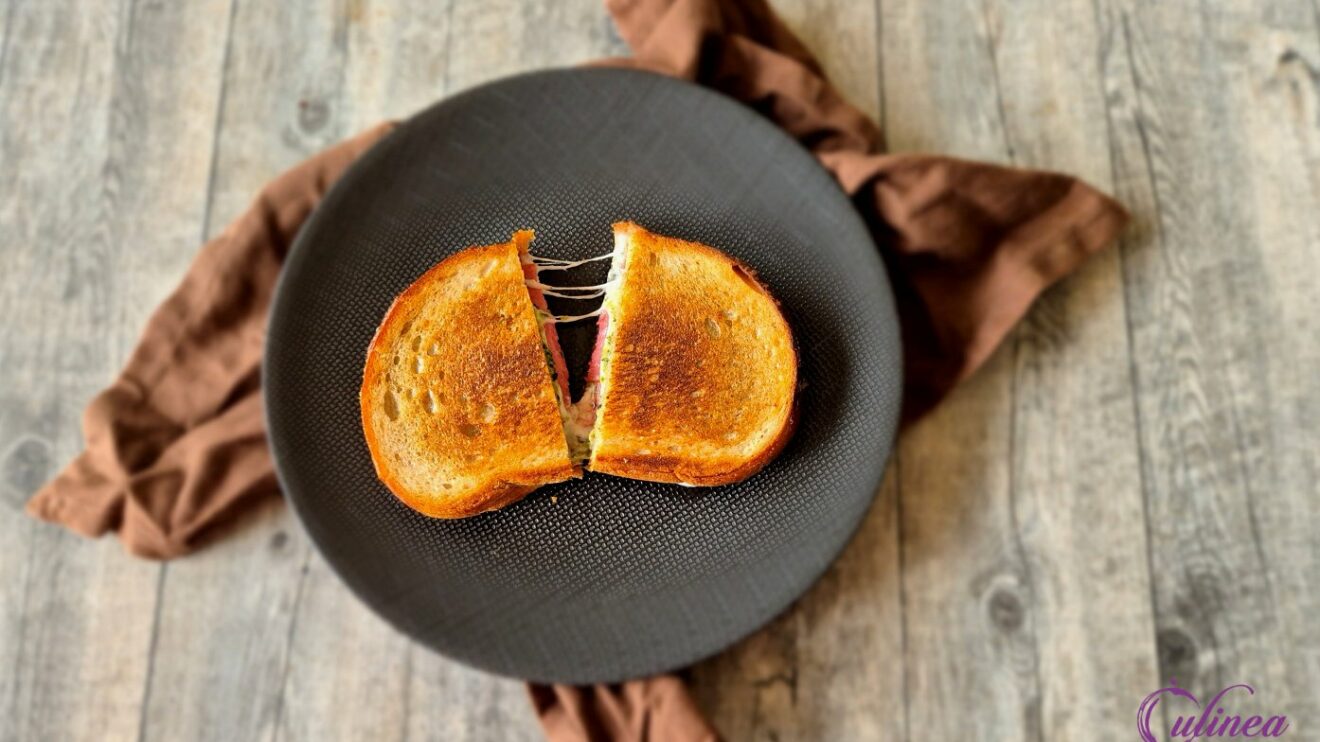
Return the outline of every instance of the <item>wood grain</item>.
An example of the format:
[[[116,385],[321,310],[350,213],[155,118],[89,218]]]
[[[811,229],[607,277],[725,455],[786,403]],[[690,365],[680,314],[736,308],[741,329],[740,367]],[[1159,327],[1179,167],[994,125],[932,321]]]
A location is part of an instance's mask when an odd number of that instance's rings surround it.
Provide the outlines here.
[[[1317,172],[1315,155],[1320,147],[1314,70],[1320,61],[1315,13],[1302,3],[1261,3],[1194,13],[1191,5],[1144,6],[1106,2],[1099,5],[1125,51],[1112,59],[1105,78],[1121,105],[1114,107],[1112,136],[1119,195],[1155,218],[1122,246],[1151,557],[1160,681],[1176,680],[1201,698],[1237,681],[1257,686],[1256,695],[1234,699],[1242,713],[1287,713],[1297,731],[1320,727],[1318,696],[1320,638],[1305,619],[1317,610],[1317,447],[1316,304]]]
[[[1281,0],[1244,4],[1079,0],[1015,2],[780,0],[775,4],[851,100],[883,122],[892,146],[1072,171],[1119,195],[1136,218],[1119,249],[1099,256],[1043,298],[988,366],[902,439],[876,502],[854,541],[811,592],[765,629],[691,671],[695,695],[729,739],[1130,739],[1138,701],[1171,678],[1203,697],[1232,682],[1252,682],[1258,694],[1236,699],[1235,711],[1288,714],[1299,739],[1320,728],[1320,592],[1320,276],[1320,14],[1314,4]],[[283,504],[274,500],[193,557],[161,566],[126,558],[114,540],[88,542],[22,515],[25,499],[79,448],[80,409],[118,371],[150,310],[172,288],[202,239],[223,227],[271,175],[346,135],[498,76],[627,52],[596,0],[337,0],[72,3],[7,0],[0,9],[0,326],[0,540],[0,739],[538,739],[521,684],[471,671],[412,644],[365,609],[334,576]]]
[[[293,639],[301,619],[310,555],[304,535],[291,522],[283,503],[272,502],[198,555],[168,564],[162,586],[152,657],[153,672],[144,701],[144,739],[269,739],[278,737],[287,724],[285,682],[290,672]],[[273,175],[349,133],[340,116],[348,41],[348,14],[343,4],[311,2],[267,3],[235,2],[216,21],[215,32],[227,38],[217,87],[221,104],[212,119],[214,141],[207,209],[201,227],[209,237],[246,207],[258,188]]]
[[[129,352],[148,313],[174,283],[196,246],[207,180],[221,38],[216,38],[207,20],[216,3],[194,3],[192,8],[51,2],[7,5],[0,78],[0,157],[6,177],[0,179],[0,310],[5,318],[0,343],[5,379],[0,405],[0,467],[4,472],[5,505],[0,528],[7,555],[0,563],[4,611],[0,696],[5,704],[0,739],[130,739],[138,736],[143,689],[150,670],[150,642],[159,566],[126,558],[116,542],[90,542],[28,520],[21,508],[28,495],[79,449],[80,407],[113,377]]]
[[[1013,462],[1014,369],[1010,343],[933,414],[908,430],[897,450],[905,642],[904,656],[909,735],[937,739],[1042,739],[1042,706],[1038,638],[1039,608],[1032,558],[1022,537],[1014,501]],[[997,78],[997,52],[981,5],[932,5],[884,6],[882,48],[886,118],[890,146],[897,150],[927,150],[1004,162],[1011,157]]]
[[[903,513],[905,620],[909,628],[911,725],[948,738],[1091,739],[1127,736],[1117,721],[1130,713],[1155,678],[1144,527],[1120,268],[1116,254],[1103,254],[1046,296],[983,372],[902,443],[899,466]],[[1079,174],[1104,187],[1110,178],[1098,60],[1105,50],[1092,13],[1078,3],[990,3],[955,14],[938,7],[916,16],[885,17],[885,26],[909,30],[884,49],[887,81],[892,64],[902,91],[886,109],[906,122],[928,122],[911,132],[891,126],[891,141],[899,148],[930,149],[933,135],[945,137],[933,149]]]
[[[1013,520],[1030,578],[1040,700],[1039,720],[1042,739],[1131,739],[1121,720],[1133,714],[1136,703],[1156,686],[1156,663],[1136,420],[1119,251],[1098,253],[1075,274],[1042,297],[1013,339],[1013,400],[1010,467]],[[1015,165],[1073,172],[1106,191],[1113,190],[1100,64],[1105,55],[1117,53],[1087,2],[995,3],[987,7],[987,26],[995,49],[995,70],[1009,150]]]

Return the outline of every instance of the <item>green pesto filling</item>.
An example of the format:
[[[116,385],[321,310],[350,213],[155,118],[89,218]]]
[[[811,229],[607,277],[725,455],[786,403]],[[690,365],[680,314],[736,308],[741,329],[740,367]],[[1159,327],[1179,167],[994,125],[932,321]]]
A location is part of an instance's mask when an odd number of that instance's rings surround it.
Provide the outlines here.
[[[574,420],[572,406],[563,398],[563,394],[554,360],[545,331],[545,321],[552,321],[552,316],[538,307],[534,307],[537,323],[537,329],[547,367],[551,376],[552,388],[560,415],[570,458],[576,461],[586,459],[589,455],[587,444],[587,436],[578,430]]]

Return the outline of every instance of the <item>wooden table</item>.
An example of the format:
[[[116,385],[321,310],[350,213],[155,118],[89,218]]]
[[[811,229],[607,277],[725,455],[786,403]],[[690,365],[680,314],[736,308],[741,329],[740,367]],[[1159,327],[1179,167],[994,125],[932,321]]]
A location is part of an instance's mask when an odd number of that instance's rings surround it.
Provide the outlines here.
[[[1287,713],[1293,739],[1320,739],[1320,92],[1320,7],[1310,2],[1069,0],[775,0],[845,92],[885,126],[893,149],[931,151],[1073,172],[1118,195],[1136,217],[1124,240],[1044,297],[984,370],[902,439],[875,505],[852,545],[819,584],[769,627],[693,671],[697,697],[730,739],[1133,740],[1136,705],[1172,677],[1203,698],[1231,682],[1253,683],[1257,695],[1233,699],[1235,712]],[[383,118],[404,116],[444,95],[509,73],[626,52],[595,0],[113,1],[7,0],[0,15],[0,318],[0,738],[7,740],[538,739],[521,684],[471,671],[413,645],[360,606],[322,562],[286,507],[276,501],[194,556],[164,565],[126,557],[115,540],[87,541],[23,516],[24,500],[80,448],[80,409],[122,364],[149,312],[171,290],[200,243],[236,215],[263,180],[320,148]]]

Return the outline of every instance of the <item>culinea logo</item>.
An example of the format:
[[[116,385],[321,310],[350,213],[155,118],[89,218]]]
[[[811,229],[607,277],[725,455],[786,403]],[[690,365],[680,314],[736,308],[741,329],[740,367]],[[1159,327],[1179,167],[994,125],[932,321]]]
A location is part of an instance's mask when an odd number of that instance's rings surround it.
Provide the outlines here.
[[[1151,730],[1151,718],[1159,701],[1164,694],[1188,700],[1201,710],[1199,715],[1177,716],[1169,731],[1169,739],[1183,738],[1191,740],[1214,737],[1231,738],[1280,738],[1289,727],[1286,716],[1280,715],[1264,718],[1259,715],[1252,715],[1245,718],[1238,715],[1226,714],[1223,706],[1224,698],[1234,691],[1243,690],[1248,694],[1254,695],[1255,691],[1250,685],[1243,683],[1231,685],[1218,692],[1211,701],[1203,706],[1193,694],[1177,686],[1176,680],[1171,680],[1170,686],[1151,693],[1140,704],[1137,715],[1137,728],[1142,742],[1162,742]]]

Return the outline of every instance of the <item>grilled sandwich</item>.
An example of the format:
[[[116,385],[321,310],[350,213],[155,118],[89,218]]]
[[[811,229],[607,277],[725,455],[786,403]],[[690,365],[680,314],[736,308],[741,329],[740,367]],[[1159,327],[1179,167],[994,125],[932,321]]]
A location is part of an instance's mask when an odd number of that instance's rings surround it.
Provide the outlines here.
[[[748,266],[709,246],[654,234],[631,222],[614,224],[615,245],[609,286],[599,314],[597,342],[589,368],[587,390],[577,406],[577,417],[590,427],[588,470],[631,478],[696,486],[722,485],[746,479],[766,465],[784,446],[795,428],[798,359],[792,333],[776,301]]]
[[[508,243],[470,248],[451,256],[420,277],[394,301],[370,345],[359,399],[366,440],[379,478],[405,504],[432,517],[460,518],[503,507],[543,485],[582,476],[582,469],[636,479],[703,487],[739,482],[760,470],[781,451],[795,428],[798,359],[791,331],[775,300],[747,266],[708,246],[653,234],[632,222],[614,224],[615,247],[611,254],[578,262],[534,260],[527,249],[534,233],[519,230]],[[567,369],[555,324],[598,316],[597,338],[582,399],[570,401]],[[611,260],[609,279],[600,287],[559,288],[541,283],[540,269],[564,270],[603,257]],[[604,300],[596,311],[570,318],[551,314],[545,295],[582,299],[594,292]]]
[[[544,300],[530,293],[526,281],[535,277],[535,266],[525,257],[533,233],[521,230],[507,243],[466,249],[444,260],[421,276],[392,303],[370,346],[359,398],[366,441],[379,478],[402,502],[431,517],[458,518],[500,508],[547,484],[581,476],[581,465],[571,457],[563,429],[568,393],[566,374],[552,323],[543,323]]]

